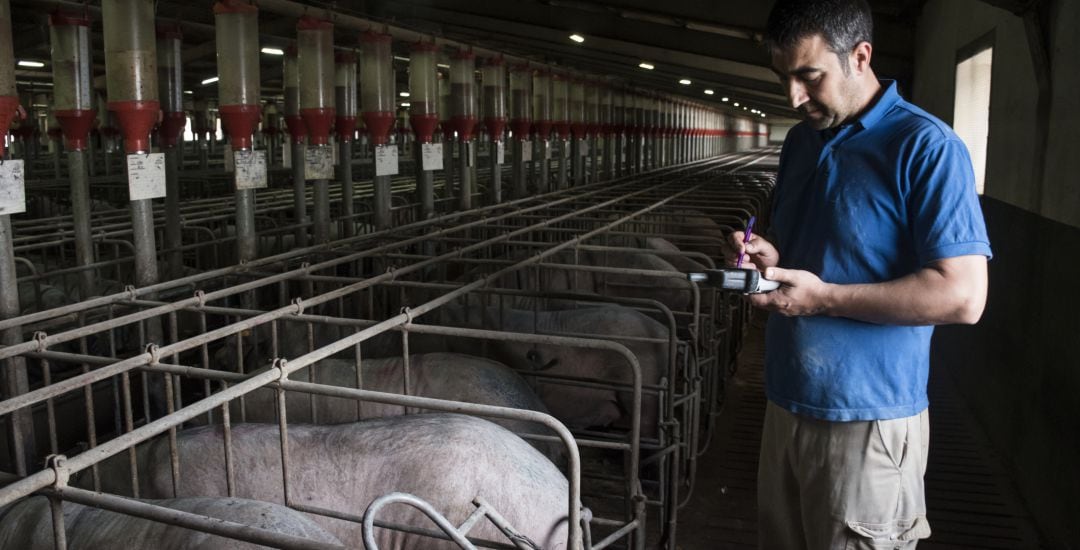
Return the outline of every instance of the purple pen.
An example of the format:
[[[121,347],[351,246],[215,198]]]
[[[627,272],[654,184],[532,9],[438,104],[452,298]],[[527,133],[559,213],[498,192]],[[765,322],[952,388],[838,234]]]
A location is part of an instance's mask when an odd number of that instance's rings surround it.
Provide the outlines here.
[[[755,216],[751,216],[747,224],[746,229],[744,233],[744,239],[743,241],[744,245],[750,242],[751,237],[753,228],[756,218]],[[737,262],[736,267],[740,269],[743,262],[744,256],[744,252],[740,252]]]

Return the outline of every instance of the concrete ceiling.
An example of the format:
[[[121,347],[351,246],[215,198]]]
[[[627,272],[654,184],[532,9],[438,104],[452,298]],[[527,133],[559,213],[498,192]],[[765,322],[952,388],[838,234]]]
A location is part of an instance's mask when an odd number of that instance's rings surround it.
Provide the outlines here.
[[[310,0],[300,4],[385,23],[511,55],[569,67],[716,104],[729,110],[734,102],[764,111],[773,120],[794,116],[769,65],[770,61],[760,39],[773,0],[666,0],[661,3],[643,0],[520,0],[500,2],[481,0],[372,0],[325,2]],[[199,82],[216,74],[212,1],[157,0],[159,22],[178,22],[184,31],[185,86],[198,94],[217,95],[213,85],[204,87]],[[872,0],[876,26],[874,68],[880,76],[898,79],[903,87],[910,87],[915,20],[924,0]],[[80,12],[86,9],[94,20],[94,53],[103,51],[99,1],[79,2],[64,0],[11,0],[16,57],[49,61],[47,14],[58,7]],[[263,45],[286,46],[295,36],[293,17],[280,15],[264,5],[259,15]],[[281,57],[263,55],[262,80],[267,94],[280,91]],[[19,70],[19,81],[49,81],[49,67],[38,71]],[[338,46],[356,47],[356,32],[337,29]],[[407,89],[406,64],[397,61],[399,90]],[[568,39],[573,32],[586,37],[580,45]],[[656,67],[651,71],[637,67],[643,60]],[[102,55],[97,54],[98,74],[103,74]],[[402,56],[407,56],[407,44],[396,44]],[[680,86],[679,79],[689,79],[693,84]],[[705,88],[716,91],[714,95],[704,95]],[[727,105],[719,100],[729,96]]]

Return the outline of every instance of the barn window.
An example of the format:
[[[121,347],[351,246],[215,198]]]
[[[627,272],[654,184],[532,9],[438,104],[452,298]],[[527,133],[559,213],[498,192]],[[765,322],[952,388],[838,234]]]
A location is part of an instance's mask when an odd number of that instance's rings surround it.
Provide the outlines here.
[[[969,150],[974,169],[977,191],[983,195],[986,176],[987,155],[989,132],[989,123],[993,46],[987,45],[972,53],[959,58],[956,69],[956,81],[953,128]]]

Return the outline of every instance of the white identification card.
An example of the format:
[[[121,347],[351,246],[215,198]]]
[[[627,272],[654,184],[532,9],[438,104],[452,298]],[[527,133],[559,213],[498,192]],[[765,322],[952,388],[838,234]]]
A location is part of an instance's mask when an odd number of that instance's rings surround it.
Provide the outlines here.
[[[24,164],[24,160],[6,160],[0,163],[0,215],[7,215],[26,212]]]
[[[127,166],[129,189],[129,200],[142,200],[166,197],[165,155],[161,153],[151,153],[149,154],[132,154],[127,156]]]
[[[532,161],[533,154],[533,146],[531,141],[526,140],[521,142],[522,162],[527,162]]]
[[[240,190],[249,189],[258,189],[267,187],[267,177],[266,152],[261,150],[249,150],[247,151],[236,151],[234,156],[236,189]]]
[[[398,149],[396,145],[383,145],[375,147],[375,176],[392,176],[398,174]]]
[[[292,167],[291,156],[292,158],[292,150],[291,143],[287,143],[282,146],[282,163],[283,167],[288,168]]]
[[[505,145],[503,141],[498,141],[495,143],[496,147],[496,163],[499,165],[503,165],[505,162]]]
[[[334,167],[332,159],[332,151],[331,147],[325,145],[319,146],[307,146],[305,158],[305,180],[334,179]]]
[[[224,170],[226,173],[230,173],[234,171],[235,163],[235,157],[234,152],[232,149],[231,144],[226,143],[224,154]]]
[[[422,171],[428,171],[439,170],[443,169],[443,143],[425,143],[421,145],[422,165]]]

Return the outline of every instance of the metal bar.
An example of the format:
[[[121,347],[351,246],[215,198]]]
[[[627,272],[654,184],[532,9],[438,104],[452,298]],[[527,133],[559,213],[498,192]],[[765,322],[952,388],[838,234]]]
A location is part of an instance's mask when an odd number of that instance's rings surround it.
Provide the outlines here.
[[[502,165],[498,156],[498,149],[503,146],[503,142],[493,135],[490,142],[489,157],[489,169],[491,180],[488,190],[488,199],[490,204],[497,204],[502,202],[503,195],[502,188]]]
[[[391,504],[406,504],[418,510],[430,519],[455,543],[460,547],[467,550],[476,550],[475,546],[466,539],[446,518],[427,502],[410,494],[402,493],[390,493],[374,500],[368,507],[364,515],[362,531],[365,548],[369,550],[378,550],[378,546],[375,541],[374,530],[374,522],[377,515],[383,508]]]
[[[538,194],[545,194],[552,191],[550,172],[551,143],[547,136],[537,136],[537,143],[538,147],[536,157],[533,162],[538,166],[538,173],[536,186]]]
[[[0,319],[18,318],[20,311],[19,295],[16,268],[12,253],[12,240],[10,215],[0,215]],[[34,463],[36,455],[33,419],[30,409],[15,411],[7,423],[10,458],[17,474],[21,476],[27,475],[29,466]],[[3,398],[7,400],[27,395],[29,391],[29,382],[25,361],[22,357],[14,356],[5,359],[0,367],[3,371],[0,381]],[[0,343],[8,346],[18,343],[22,336],[18,326],[0,331]]]
[[[166,178],[165,216],[165,227],[164,236],[168,269],[171,278],[177,278],[182,276],[182,261],[183,255],[179,248],[182,246],[182,230],[181,225],[179,167],[181,163],[179,146],[172,146],[162,149],[165,156]]]
[[[512,179],[513,197],[519,199],[524,198],[528,195],[527,188],[527,175],[528,167],[523,158],[523,153],[529,142],[516,136],[512,140]]]
[[[339,142],[339,159],[338,166],[341,189],[341,216],[344,226],[342,235],[346,238],[356,236],[356,227],[353,218],[355,214],[353,174],[352,164],[353,142],[350,135]]]
[[[458,206],[459,210],[463,211],[472,210],[472,202],[475,184],[472,169],[475,163],[476,145],[475,141],[471,140],[459,139],[459,146],[458,171],[460,186],[459,184]]]
[[[293,189],[293,198],[294,218],[296,222],[295,242],[297,247],[303,248],[308,246],[307,231],[305,224],[309,222],[307,215],[305,167],[306,161],[306,148],[302,140],[292,140],[291,147],[291,154]]]
[[[96,293],[96,287],[94,273],[89,267],[94,261],[94,250],[91,229],[91,212],[89,198],[89,179],[86,160],[86,152],[81,150],[74,150],[68,152],[68,168],[69,172],[76,261],[76,266],[83,268],[79,273],[79,286],[82,299],[87,299]]]
[[[323,244],[330,241],[330,217],[329,194],[328,180],[324,179],[315,179],[313,184],[314,190],[313,225],[314,229],[314,244]]]
[[[392,228],[391,203],[392,192],[391,194],[392,176],[374,176],[373,219],[374,224],[377,230],[386,230]]]
[[[432,171],[423,169],[423,144],[418,142],[414,144],[414,164],[416,168],[416,192],[418,201],[421,207],[420,214],[420,219],[423,220],[433,217],[435,213],[434,188],[434,172]]]
[[[258,257],[257,237],[255,223],[255,189],[235,189],[236,217],[236,227],[238,263],[247,263]]]

